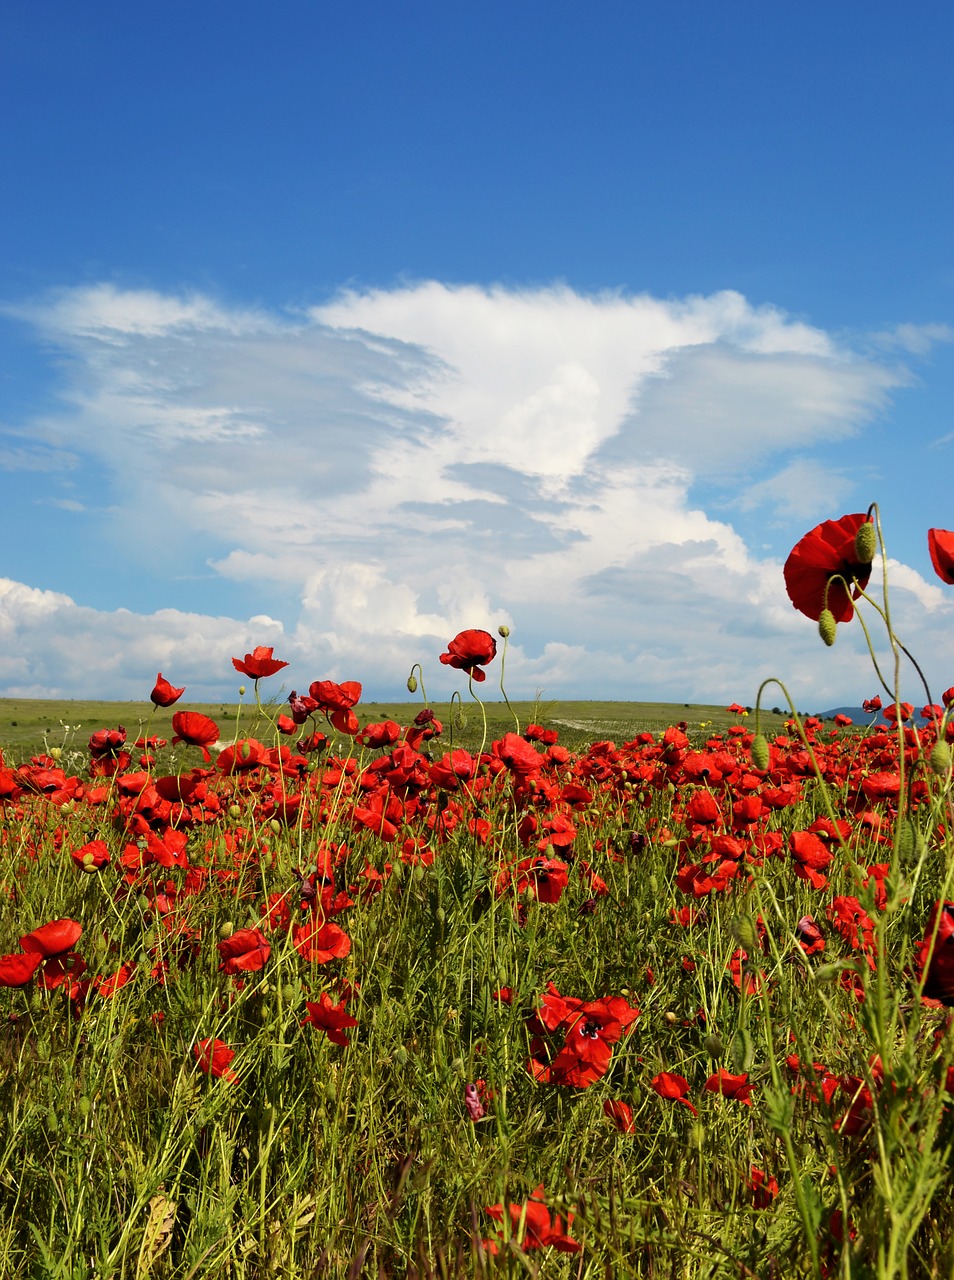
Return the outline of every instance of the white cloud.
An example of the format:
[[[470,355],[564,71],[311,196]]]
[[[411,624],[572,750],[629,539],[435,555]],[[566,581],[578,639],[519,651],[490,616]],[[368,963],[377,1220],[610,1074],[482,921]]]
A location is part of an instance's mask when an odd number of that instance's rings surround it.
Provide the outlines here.
[[[412,662],[431,661],[436,690],[457,686],[436,656],[458,628],[511,624],[516,648],[508,669],[515,695],[546,685],[549,695],[742,699],[781,639],[795,668],[819,692],[847,677],[849,644],[820,656],[813,628],[791,610],[782,588],[780,565],[749,549],[738,530],[692,498],[699,479],[744,486],[738,509],[769,503],[792,515],[822,518],[848,492],[847,478],[804,453],[862,430],[906,375],[843,349],[830,335],[730,292],[670,301],[618,293],[584,297],[565,287],[522,291],[426,284],[348,293],[308,312],[281,315],[226,306],[198,295],[182,298],[102,287],[70,291],[18,312],[68,355],[62,409],[24,427],[35,446],[69,450],[108,483],[117,527],[170,531],[162,556],[169,581],[187,575],[184,546],[200,546],[211,570],[208,616],[167,610],[150,616],[93,612],[62,598],[37,627],[28,588],[10,587],[6,608],[27,660],[0,670],[0,687],[127,692],[162,669],[207,688],[230,688],[228,657],[260,642],[282,645],[299,687],[321,676],[362,679],[379,693],[399,692]],[[267,585],[272,620],[215,617],[216,580],[241,586],[253,614]],[[119,553],[140,555],[134,538]]]

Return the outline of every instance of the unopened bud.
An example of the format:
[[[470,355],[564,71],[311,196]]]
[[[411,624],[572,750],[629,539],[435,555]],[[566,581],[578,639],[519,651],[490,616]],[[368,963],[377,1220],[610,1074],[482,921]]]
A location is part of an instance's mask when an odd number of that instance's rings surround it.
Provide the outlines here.
[[[510,636],[510,628],[505,624],[501,624],[498,628],[498,633],[501,638],[506,639]]]
[[[833,614],[829,609],[823,609],[819,617],[818,624],[819,634],[826,646],[831,647],[835,643],[837,624]]]
[[[410,693],[415,693],[418,687],[418,682],[416,677],[412,674],[407,678],[407,688]]]
[[[760,733],[754,737],[750,747],[750,758],[755,768],[763,772],[768,770],[770,765],[770,753],[766,738]]]
[[[858,528],[855,537],[855,554],[858,564],[870,564],[873,560],[876,549],[876,535],[873,522],[867,521]]]
[[[244,697],[246,693],[246,686],[240,685],[238,688],[238,694],[240,697]]]
[[[936,775],[941,776],[947,775],[951,768],[952,759],[950,747],[945,740],[939,740],[932,749],[929,759],[930,768]]]

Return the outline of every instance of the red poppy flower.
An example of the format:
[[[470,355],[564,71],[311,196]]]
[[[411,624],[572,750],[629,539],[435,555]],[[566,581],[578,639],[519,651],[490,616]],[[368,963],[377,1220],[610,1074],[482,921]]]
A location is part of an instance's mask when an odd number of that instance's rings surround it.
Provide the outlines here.
[[[753,1166],[746,1183],[753,1194],[753,1207],[757,1209],[765,1209],[772,1203],[779,1193],[779,1188],[777,1180],[774,1176],[769,1176],[759,1168]]]
[[[568,1234],[574,1215],[568,1212],[566,1219],[566,1230],[559,1215],[551,1216],[545,1205],[543,1184],[539,1184],[524,1204],[499,1204],[487,1207],[484,1211],[501,1223],[507,1215],[510,1219],[511,1229],[523,1252],[550,1246],[563,1253],[578,1253],[582,1246]],[[496,1253],[498,1249],[497,1241],[484,1242],[489,1252]]]
[[[639,1010],[631,1006],[621,997],[611,997],[577,1005],[567,1016],[568,1029],[563,1047],[550,1065],[545,1077],[552,1083],[585,1089],[606,1074],[610,1064],[613,1044],[619,1040],[624,1032],[639,1016]]]
[[[810,618],[818,620],[827,600],[827,607],[839,623],[849,621],[854,613],[852,598],[856,599],[869,581],[871,564],[858,563],[855,548],[857,530],[868,520],[865,513],[857,513],[821,523],[802,538],[793,549],[784,565],[784,577],[787,592],[795,608]],[[853,588],[851,598],[841,582],[829,584],[832,577],[840,577]]]
[[[263,968],[270,955],[270,944],[264,934],[258,928],[246,928],[237,931],[217,944],[218,950],[222,960],[220,971],[233,976],[245,972],[257,972]]]
[[[486,678],[485,672],[480,669],[495,657],[497,649],[495,640],[488,632],[478,629],[469,629],[459,633],[448,645],[448,652],[440,655],[440,663],[467,672],[476,682],[483,682]]]
[[[307,961],[318,963],[326,963],[335,958],[343,958],[349,954],[351,947],[351,939],[341,928],[331,922],[323,923],[317,917],[304,926],[295,926],[292,931],[293,941],[297,951]]]
[[[235,1052],[222,1040],[209,1038],[196,1043],[193,1049],[199,1067],[203,1072],[223,1079],[229,1082],[238,1082],[237,1073],[229,1067],[235,1056]]]
[[[62,918],[40,927],[20,939],[20,944],[24,951],[38,953],[45,958],[56,956],[69,952],[82,934],[83,926],[70,918]]]
[[[107,846],[103,840],[94,840],[72,851],[70,855],[74,862],[83,870],[89,872],[94,872],[99,870],[110,862],[110,854]]]
[[[681,1102],[686,1105],[693,1115],[698,1115],[698,1111],[688,1100],[686,1096],[689,1091],[689,1084],[685,1077],[675,1073],[663,1072],[654,1077],[649,1086],[660,1096],[666,1099]]]
[[[350,1044],[350,1038],[343,1034],[344,1029],[358,1026],[358,1021],[345,1012],[345,999],[335,1006],[328,993],[322,992],[318,1003],[306,1001],[307,1015],[301,1021],[302,1027],[309,1024],[326,1032],[329,1040],[336,1044],[343,1046]]]
[[[211,718],[201,713],[192,711],[183,711],[173,714],[172,724],[175,735],[172,740],[173,746],[180,742],[201,748],[205,761],[210,762],[211,758],[208,748],[219,740],[219,728]]]
[[[20,987],[25,985],[29,982],[44,959],[42,953],[35,951],[22,954],[11,954],[0,956],[0,986],[9,987]]]
[[[873,698],[865,700],[862,705],[865,713],[870,714],[875,714],[882,709],[882,701],[880,695],[875,695]]]
[[[185,688],[174,688],[159,672],[153,689],[150,695],[150,699],[156,707],[166,708],[174,704],[185,692]]]
[[[273,659],[273,647],[257,646],[252,653],[245,655],[244,659],[232,658],[233,667],[239,672],[255,680],[268,677],[289,665],[287,662]]]
[[[719,1071],[710,1076],[703,1087],[708,1091],[718,1093],[725,1097],[735,1099],[742,1102],[746,1105],[751,1106],[751,1094],[755,1088],[755,1084],[749,1083],[747,1074],[734,1075],[721,1067]]]
[[[918,976],[923,979],[923,993],[926,998],[939,1000],[945,1006],[954,1006],[954,902],[934,903],[924,937],[920,944],[916,959]]]
[[[351,708],[361,700],[362,684],[354,681],[346,681],[340,684],[330,681],[316,681],[311,684],[309,690],[311,699],[315,701],[316,709],[323,710],[331,723],[338,731],[353,736],[358,733],[360,725]]]
[[[603,1104],[604,1114],[612,1120],[619,1133],[630,1134],[635,1131],[632,1109],[628,1104],[620,1100],[606,1100]]]
[[[945,582],[949,584],[954,584],[954,532],[933,528],[928,530],[928,545],[933,566],[938,576]]]

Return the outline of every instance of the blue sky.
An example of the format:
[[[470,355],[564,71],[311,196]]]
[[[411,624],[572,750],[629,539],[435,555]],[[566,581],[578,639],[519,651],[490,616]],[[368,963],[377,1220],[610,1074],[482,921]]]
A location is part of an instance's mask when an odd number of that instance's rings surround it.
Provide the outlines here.
[[[843,628],[831,652],[785,599],[780,568],[793,542],[816,522],[880,502],[888,538],[896,626],[940,690],[954,681],[949,641],[954,593],[933,578],[924,530],[954,525],[949,479],[954,435],[954,118],[948,63],[954,16],[948,4],[565,3],[298,3],[32,4],[11,0],[0,13],[0,157],[7,195],[0,213],[0,636],[0,695],[146,697],[158,668],[197,699],[232,693],[231,655],[265,643],[290,662],[288,688],[319,678],[361,679],[372,698],[400,694],[410,663],[420,660],[444,697],[457,680],[436,658],[457,629],[511,625],[508,685],[513,694],[752,702],[760,676],[782,675],[805,707],[852,701],[875,692],[857,628]]]

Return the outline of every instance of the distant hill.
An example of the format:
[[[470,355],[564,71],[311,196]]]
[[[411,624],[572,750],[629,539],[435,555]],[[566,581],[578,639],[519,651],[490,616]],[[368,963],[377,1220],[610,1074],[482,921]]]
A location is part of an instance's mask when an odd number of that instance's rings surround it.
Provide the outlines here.
[[[883,714],[879,712],[876,718],[864,711],[862,707],[841,706],[830,710],[813,713],[821,720],[832,720],[838,713],[850,717],[854,725],[866,726],[873,723],[876,727],[886,727],[890,723],[884,719]],[[913,722],[916,726],[920,727],[927,723],[923,717],[916,713],[913,718]]]

